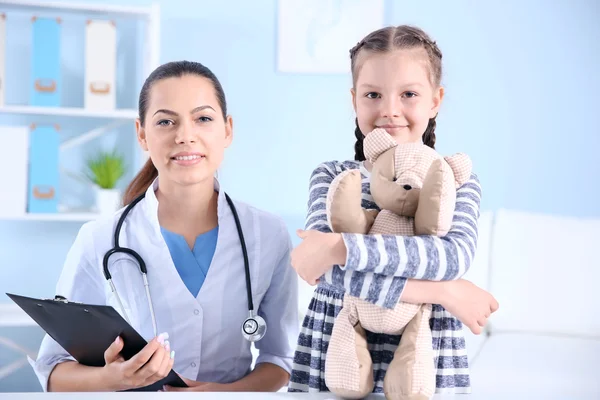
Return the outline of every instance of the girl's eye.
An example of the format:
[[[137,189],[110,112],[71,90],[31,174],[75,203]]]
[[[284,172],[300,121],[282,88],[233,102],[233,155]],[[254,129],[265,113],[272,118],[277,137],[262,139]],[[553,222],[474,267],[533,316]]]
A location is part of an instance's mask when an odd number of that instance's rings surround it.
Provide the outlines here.
[[[204,116],[197,119],[201,122],[208,122],[212,121],[212,118],[210,117]]]
[[[173,122],[170,120],[161,120],[157,122],[157,125],[160,126],[168,126],[172,124]]]
[[[372,99],[375,99],[380,97],[380,95],[378,93],[374,92],[369,92],[367,93],[366,93],[365,97]]]
[[[403,95],[404,97],[409,98],[413,98],[417,96],[418,95],[414,92],[405,92]]]

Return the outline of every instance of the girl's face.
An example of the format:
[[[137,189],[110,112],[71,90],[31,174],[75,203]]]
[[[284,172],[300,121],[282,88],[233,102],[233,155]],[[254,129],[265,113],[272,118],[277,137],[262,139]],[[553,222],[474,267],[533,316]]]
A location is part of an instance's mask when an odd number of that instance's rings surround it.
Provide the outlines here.
[[[426,51],[421,48],[416,49],[398,50],[386,53],[373,53],[366,51],[359,53],[359,62],[362,62],[352,94],[353,104],[357,116],[359,128],[365,135],[377,128],[383,128],[399,143],[416,142],[421,141],[430,119],[435,117],[439,109],[443,95],[443,88],[433,88],[431,83]]]
[[[193,75],[187,75],[176,78],[168,78],[155,82],[150,90],[145,124],[142,128],[138,119],[136,125],[140,144],[149,154],[158,171],[160,179],[181,185],[192,185],[213,177],[223,159],[224,151],[231,143],[233,134],[231,116],[224,120],[213,84],[209,79]]]

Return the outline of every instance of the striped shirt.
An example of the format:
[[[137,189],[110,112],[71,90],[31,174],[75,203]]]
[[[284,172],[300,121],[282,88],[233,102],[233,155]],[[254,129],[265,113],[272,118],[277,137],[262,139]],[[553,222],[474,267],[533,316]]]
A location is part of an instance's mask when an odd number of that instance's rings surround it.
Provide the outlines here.
[[[325,358],[334,320],[342,307],[344,292],[386,308],[393,308],[399,301],[407,279],[433,280],[438,281],[459,279],[466,273],[473,260],[476,248],[478,232],[477,224],[480,214],[481,187],[476,176],[472,175],[469,181],[459,188],[451,229],[444,237],[426,236],[371,235],[348,233],[342,234],[347,250],[347,260],[344,266],[335,266],[323,276],[314,293],[304,320],[297,346],[292,374],[288,390],[292,392],[328,391],[324,379]],[[439,305],[434,305],[430,325],[432,330],[437,369],[436,384],[436,393],[470,393],[470,383],[467,356],[462,323]],[[336,176],[347,169],[360,169],[362,177],[362,207],[366,209],[378,209],[370,193],[369,173],[362,163],[356,161],[334,162],[323,163],[311,174],[308,210],[305,230],[315,229],[324,232],[331,232],[326,215],[326,200],[329,186]],[[385,373],[401,337],[368,332],[367,338],[373,362],[375,386],[374,392],[382,392]]]

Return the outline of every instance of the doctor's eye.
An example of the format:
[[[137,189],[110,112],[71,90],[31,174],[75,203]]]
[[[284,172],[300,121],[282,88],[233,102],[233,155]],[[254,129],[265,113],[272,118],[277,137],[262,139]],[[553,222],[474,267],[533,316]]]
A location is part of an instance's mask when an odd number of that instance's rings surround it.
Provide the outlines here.
[[[210,122],[214,120],[210,117],[206,116],[201,116],[203,117],[199,117],[198,120],[200,122]]]
[[[173,124],[173,121],[169,120],[160,120],[155,124],[158,126],[162,126],[164,127],[169,126]]]

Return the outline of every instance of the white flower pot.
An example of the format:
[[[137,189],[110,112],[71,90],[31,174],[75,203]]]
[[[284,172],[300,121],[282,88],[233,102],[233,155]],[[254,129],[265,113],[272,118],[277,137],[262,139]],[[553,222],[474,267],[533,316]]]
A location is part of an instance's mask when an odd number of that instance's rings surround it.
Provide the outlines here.
[[[118,189],[107,189],[97,188],[96,195],[96,208],[98,213],[103,214],[112,214],[120,208],[121,197],[120,193]]]

